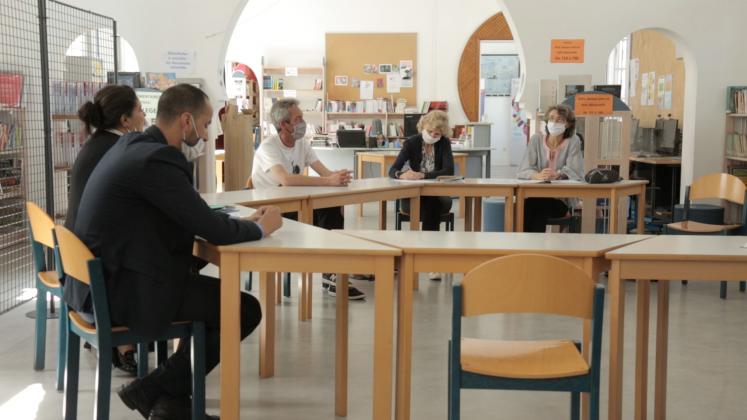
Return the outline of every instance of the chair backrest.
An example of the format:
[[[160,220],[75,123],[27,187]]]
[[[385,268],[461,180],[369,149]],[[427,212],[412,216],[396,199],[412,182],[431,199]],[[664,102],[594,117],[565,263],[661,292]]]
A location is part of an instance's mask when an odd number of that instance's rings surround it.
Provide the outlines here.
[[[26,202],[27,213],[30,223],[32,236],[33,240],[49,248],[54,248],[53,230],[55,226],[52,218],[47,213],[34,203],[29,201],[30,202]]]
[[[462,316],[467,317],[496,313],[539,313],[560,315],[584,319],[593,319],[593,298],[595,286],[591,278],[578,267],[560,258],[545,255],[531,254],[518,254],[495,259],[482,264],[468,273],[461,282],[462,296],[461,308]]]
[[[64,274],[90,286],[95,319],[97,327],[109,330],[111,326],[108,308],[108,304],[101,260],[95,257],[85,244],[72,232],[63,226],[55,225],[54,233],[59,252],[60,260]]]
[[[250,177],[248,177],[246,182],[245,189],[253,189],[253,185],[252,178]]]
[[[724,173],[712,173],[699,178],[692,183],[689,189],[689,200],[716,199],[722,199],[740,205],[744,205],[745,195],[747,188],[743,182],[736,176]]]

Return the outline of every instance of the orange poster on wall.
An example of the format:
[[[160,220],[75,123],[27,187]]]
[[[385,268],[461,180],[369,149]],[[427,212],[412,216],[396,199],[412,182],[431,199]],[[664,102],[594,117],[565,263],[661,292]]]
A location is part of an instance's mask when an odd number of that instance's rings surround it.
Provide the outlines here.
[[[575,114],[578,116],[600,116],[611,115],[613,112],[613,104],[614,96],[607,94],[577,94],[575,97]]]
[[[584,47],[585,41],[582,39],[553,39],[551,42],[551,63],[584,63]]]

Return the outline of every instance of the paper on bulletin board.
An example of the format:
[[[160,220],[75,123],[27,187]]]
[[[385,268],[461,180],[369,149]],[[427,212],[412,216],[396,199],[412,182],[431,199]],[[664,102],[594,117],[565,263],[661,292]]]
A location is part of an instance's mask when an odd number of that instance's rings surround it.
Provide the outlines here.
[[[657,81],[655,72],[650,72],[648,80],[648,97],[646,105],[650,106],[654,106],[656,101],[656,97]]]
[[[657,83],[657,105],[659,109],[664,109],[664,106],[666,79],[664,76],[662,76],[658,78]]]
[[[592,115],[599,116],[612,115],[613,111],[613,104],[614,96],[607,94],[582,94],[575,94],[575,107],[574,105],[575,114],[579,116],[587,116]]]
[[[647,105],[648,97],[648,73],[644,73],[642,74],[641,75],[641,83],[640,104],[641,106],[645,106]]]
[[[664,105],[664,109],[672,109],[672,102],[673,82],[673,78],[671,74],[665,75],[665,82]]]
[[[374,95],[374,82],[370,80],[360,80],[360,99],[363,100],[373,99]]]
[[[414,75],[413,62],[412,60],[401,60],[399,66],[399,71],[401,79],[401,88],[412,88],[413,86]]]
[[[551,42],[551,63],[584,63],[584,46],[585,42],[584,39],[553,39]]]
[[[639,74],[640,64],[640,60],[636,58],[630,60],[629,74],[630,97],[635,97],[637,94],[637,87]]]
[[[287,77],[298,76],[298,68],[296,67],[285,67],[285,76]]]
[[[386,81],[387,85],[387,93],[400,93],[402,82],[401,75],[398,73],[391,73],[387,75]]]

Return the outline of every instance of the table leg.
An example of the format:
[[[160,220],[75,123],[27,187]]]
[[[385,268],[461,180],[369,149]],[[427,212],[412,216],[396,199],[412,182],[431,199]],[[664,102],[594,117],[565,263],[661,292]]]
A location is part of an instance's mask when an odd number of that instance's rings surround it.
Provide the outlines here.
[[[491,151],[487,149],[486,153],[486,157],[485,159],[486,163],[485,168],[486,178],[491,178]]]
[[[597,200],[595,196],[586,196],[582,197],[583,201],[582,210],[582,233],[595,233],[596,231]]]
[[[473,202],[472,197],[465,197],[465,207],[464,228],[465,232],[471,232],[473,229]]]
[[[515,226],[515,232],[523,232],[524,226],[524,217],[525,195],[523,191],[520,187],[517,192],[516,203],[515,209],[516,209],[515,217],[514,217],[516,221]]]
[[[313,273],[305,273],[305,281],[306,293],[305,297],[306,301],[305,306],[306,310],[306,314],[305,319],[309,321],[312,317],[312,305],[313,283]]]
[[[655,356],[655,379],[654,402],[654,420],[666,420],[666,414],[667,371],[668,357],[668,328],[669,306],[669,281],[660,280],[658,283],[657,298],[658,296],[657,309],[656,353]]]
[[[364,177],[364,164],[362,156],[359,153],[357,156],[357,179],[363,179]],[[359,217],[363,217],[363,211],[364,205],[362,202],[359,206]]]
[[[336,283],[336,320],[335,383],[335,414],[338,416],[347,416],[348,388],[348,274],[337,274],[338,281]]]
[[[622,386],[623,358],[624,318],[624,300],[625,296],[624,285],[620,277],[620,262],[613,259],[609,275],[610,311],[610,351],[609,374],[609,402],[608,407],[609,411],[608,420],[621,420],[622,416]]]
[[[619,202],[619,198],[615,189],[611,190],[609,205],[609,233],[614,234],[618,233],[619,215],[619,208],[618,210]]]
[[[387,201],[382,201],[380,202],[379,203],[379,229],[382,230],[386,230],[387,228]]]
[[[420,196],[410,198],[410,230],[420,230]]]
[[[657,169],[656,165],[650,165],[651,167],[652,172],[651,191],[652,191],[651,195],[652,199],[651,206],[651,218],[653,224],[655,217],[656,190],[656,175]]]
[[[276,271],[275,276],[275,303],[279,306],[282,302],[282,273]]]
[[[636,234],[644,234],[645,232],[645,184],[641,186],[640,191],[638,195],[637,206],[637,219]]]
[[[299,321],[306,321],[306,293],[311,292],[306,287],[306,273],[300,273],[298,284],[298,290],[299,288],[298,297],[298,317]]]
[[[220,411],[223,419],[238,420],[240,416],[240,356],[240,302],[239,285],[240,279],[239,256],[235,253],[222,253],[220,258],[221,302],[220,366]]]
[[[474,214],[473,219],[473,231],[478,232],[482,231],[482,197],[473,197],[473,210]]]
[[[406,254],[400,257],[399,271],[397,333],[396,382],[395,420],[409,420],[410,414],[411,388],[412,333],[413,325],[413,280],[418,275],[414,271],[414,260],[412,255]]]
[[[275,305],[273,301],[275,293],[275,288],[274,273],[268,272],[262,272],[260,275],[260,303],[262,308],[263,316],[260,326],[260,331],[259,372],[261,378],[268,378],[274,376],[274,356],[275,334]]]
[[[646,280],[639,280],[637,283],[637,316],[636,339],[636,367],[635,374],[636,378],[635,395],[635,420],[646,420],[647,416],[648,352],[649,326],[649,310],[650,288],[650,281]]]
[[[375,323],[374,327],[373,406],[373,420],[390,420],[392,415],[392,405],[393,331],[393,257],[377,257],[375,268]]]
[[[299,302],[299,320],[303,321],[311,319],[312,309],[312,273],[302,273],[302,280],[300,283],[303,289],[304,290],[299,291],[299,300],[304,299],[304,302]],[[310,200],[304,200],[301,204],[299,214],[299,221],[306,224],[313,224],[313,207]],[[303,309],[303,316],[301,312]]]
[[[504,232],[514,232],[514,195],[510,195],[505,197],[504,214]]]

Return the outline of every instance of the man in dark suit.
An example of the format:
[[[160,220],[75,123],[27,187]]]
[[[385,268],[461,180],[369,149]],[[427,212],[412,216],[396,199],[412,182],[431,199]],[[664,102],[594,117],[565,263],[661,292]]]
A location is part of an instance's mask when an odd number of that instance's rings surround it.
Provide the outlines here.
[[[189,85],[178,85],[165,91],[159,100],[156,124],[143,133],[129,134],[121,138],[99,162],[85,187],[75,225],[75,232],[103,262],[109,300],[112,324],[126,326],[147,338],[156,338],[171,322],[199,320],[206,323],[206,368],[208,372],[219,363],[220,280],[192,273],[192,248],[195,234],[217,245],[258,240],[279,228],[282,222],[279,209],[272,207],[262,208],[249,220],[237,220],[211,209],[193,188],[191,170],[185,155],[190,155],[190,149],[207,136],[212,110],[207,97],[201,90]],[[120,398],[131,409],[137,409],[146,419],[159,420],[188,418],[190,402],[190,353],[188,340],[184,340],[176,353],[154,372],[144,378],[136,380],[119,391]],[[261,318],[260,304],[250,294],[241,293],[241,337],[246,337],[258,324]],[[72,280],[71,287],[80,287],[81,283]]]

